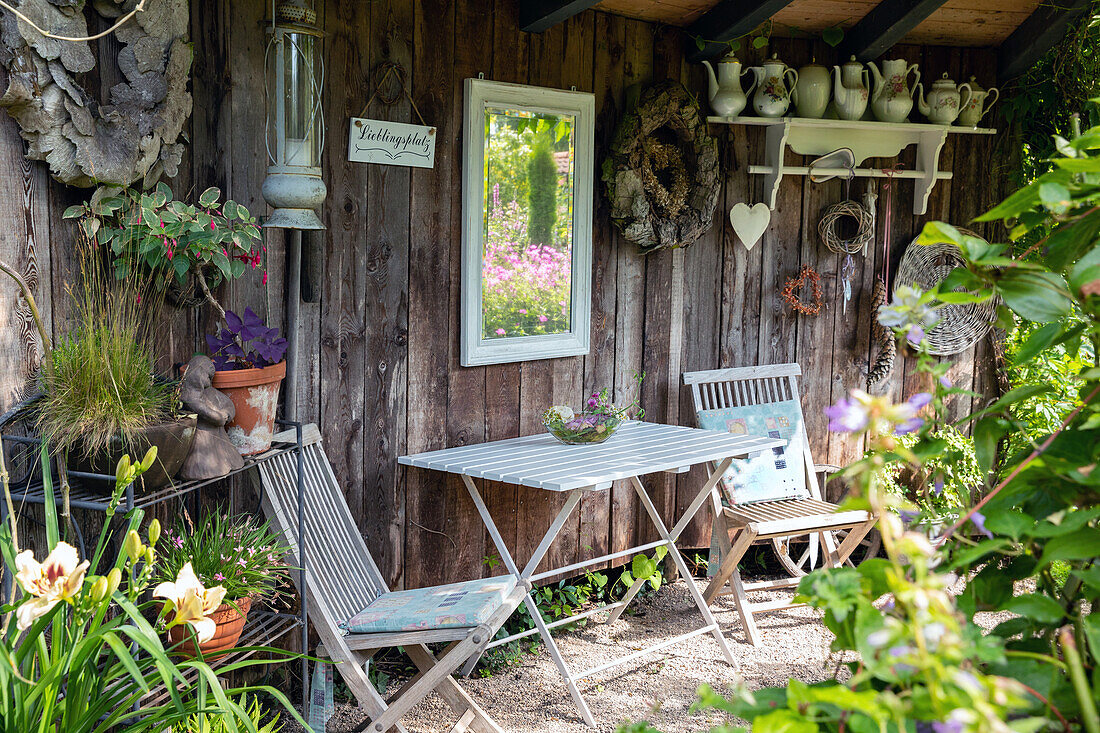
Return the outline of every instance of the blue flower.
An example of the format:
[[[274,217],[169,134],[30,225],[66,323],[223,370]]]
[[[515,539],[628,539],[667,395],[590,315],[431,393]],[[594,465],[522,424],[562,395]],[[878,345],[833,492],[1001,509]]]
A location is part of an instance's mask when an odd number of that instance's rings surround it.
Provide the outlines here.
[[[971,515],[970,520],[977,530],[991,540],[994,534],[985,527],[986,517],[981,512],[975,511]]]
[[[869,417],[867,406],[856,399],[841,398],[836,404],[824,408],[825,415],[830,419],[829,430],[835,432],[847,432],[852,433],[861,431],[868,425]]]

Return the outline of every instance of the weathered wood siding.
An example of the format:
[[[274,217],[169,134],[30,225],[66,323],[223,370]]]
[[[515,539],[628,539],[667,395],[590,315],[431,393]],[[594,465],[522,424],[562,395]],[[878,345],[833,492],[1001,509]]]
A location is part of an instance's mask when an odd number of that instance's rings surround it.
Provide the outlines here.
[[[632,87],[674,77],[705,99],[703,69],[685,64],[679,30],[589,11],[538,36],[518,32],[516,0],[379,0],[369,3],[324,1],[327,144],[325,159],[327,233],[308,239],[320,252],[321,272],[312,273],[321,301],[301,305],[298,416],[321,424],[337,474],[346,484],[348,502],[389,580],[408,587],[480,574],[493,549],[457,479],[396,466],[397,455],[536,432],[540,413],[548,404],[579,403],[584,393],[607,386],[626,401],[638,393],[633,374],[646,371],[640,395],[649,420],[693,423],[692,407],[679,383],[682,371],[795,360],[805,369],[803,395],[813,448],[818,462],[844,463],[860,453],[860,446],[826,432],[821,408],[862,384],[870,361],[870,289],[881,264],[881,246],[857,261],[852,303],[841,311],[841,259],[817,243],[816,227],[820,209],[844,196],[842,181],[816,185],[796,176],[784,179],[769,230],[751,252],[733,237],[725,215],[734,202],[760,200],[762,183],[746,169],[763,158],[762,130],[716,126],[725,174],[722,203],[711,232],[686,250],[642,256],[609,225],[602,195],[596,201],[591,354],[581,357],[466,369],[458,365],[462,82],[470,76],[591,91],[597,96],[597,144],[606,150]],[[263,211],[263,2],[256,0],[193,3],[195,113],[190,124],[191,148],[175,190],[196,192],[214,184],[255,211]],[[74,276],[70,226],[59,218],[64,207],[85,195],[49,181],[42,165],[25,162],[15,125],[0,114],[0,257],[26,272],[53,333],[64,332],[65,284]],[[360,113],[371,94],[371,71],[383,60],[396,60],[408,70],[417,109],[439,131],[435,168],[430,171],[346,163],[347,118]],[[911,215],[912,183],[895,182],[893,212],[893,262],[927,218],[964,224],[994,201],[1001,172],[993,138],[951,137],[943,153],[943,168],[955,172],[954,181],[936,185],[926,218]],[[652,534],[628,486],[589,495],[549,556],[558,565],[621,548]],[[28,312],[9,281],[0,282],[0,407],[7,405],[36,363],[39,354]],[[492,484],[485,495],[506,540],[525,558],[562,501],[544,492]],[[251,307],[282,323],[285,256],[281,235],[268,235],[270,281],[265,289],[254,272],[228,287],[225,298],[233,308]],[[924,78],[992,78],[995,58],[989,51],[899,46],[894,53],[921,64]],[[821,271],[827,306],[818,317],[796,317],[785,309],[778,291],[804,262]],[[165,365],[188,358],[214,324],[208,313],[175,313],[162,345]],[[667,516],[684,505],[704,477],[699,469],[686,475],[652,477],[655,500]],[[987,388],[990,352],[984,345],[955,359],[954,378],[962,387]],[[832,61],[833,50],[805,41],[775,40],[770,48],[795,68],[814,57]],[[375,101],[367,114],[406,122],[417,120],[407,100],[388,109]],[[904,361],[899,358],[888,392],[899,399],[920,384],[903,382]],[[708,529],[701,520],[688,533],[687,544],[706,545]],[[913,168],[912,149],[898,163]]]

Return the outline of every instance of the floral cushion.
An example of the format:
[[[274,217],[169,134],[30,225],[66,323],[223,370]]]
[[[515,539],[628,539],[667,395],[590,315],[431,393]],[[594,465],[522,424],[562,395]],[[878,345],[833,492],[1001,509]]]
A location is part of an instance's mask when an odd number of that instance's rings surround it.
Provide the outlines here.
[[[432,587],[384,593],[340,627],[349,633],[367,633],[392,632],[461,627],[472,627],[484,622],[502,603],[515,586],[515,577],[501,576]]]
[[[735,459],[722,481],[728,499],[736,504],[808,497],[804,461],[805,439],[801,409],[798,401],[789,400],[770,403],[701,411],[697,416],[700,428],[733,433],[786,439],[786,446],[759,452],[744,459]]]

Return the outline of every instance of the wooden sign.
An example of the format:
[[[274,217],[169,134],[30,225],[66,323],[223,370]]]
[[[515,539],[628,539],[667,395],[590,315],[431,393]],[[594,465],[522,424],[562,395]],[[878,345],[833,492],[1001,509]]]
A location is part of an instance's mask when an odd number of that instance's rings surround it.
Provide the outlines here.
[[[351,118],[348,157],[348,161],[427,168],[434,168],[436,128],[432,127],[361,118]]]

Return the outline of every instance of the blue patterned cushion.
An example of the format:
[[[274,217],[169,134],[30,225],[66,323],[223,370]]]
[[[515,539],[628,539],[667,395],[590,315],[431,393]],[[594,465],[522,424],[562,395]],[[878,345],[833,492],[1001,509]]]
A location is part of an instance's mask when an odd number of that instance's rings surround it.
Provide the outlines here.
[[[727,495],[735,504],[808,497],[804,462],[805,436],[800,405],[796,401],[789,400],[770,403],[701,411],[697,416],[700,428],[734,433],[787,439],[787,444],[783,447],[762,451],[747,458],[734,460],[722,481]]]
[[[515,577],[501,576],[432,587],[384,593],[340,627],[350,633],[394,632],[444,628],[473,627],[485,621],[502,603],[515,586]]]

